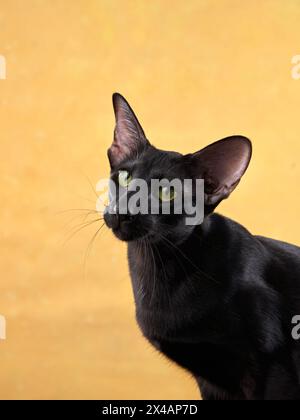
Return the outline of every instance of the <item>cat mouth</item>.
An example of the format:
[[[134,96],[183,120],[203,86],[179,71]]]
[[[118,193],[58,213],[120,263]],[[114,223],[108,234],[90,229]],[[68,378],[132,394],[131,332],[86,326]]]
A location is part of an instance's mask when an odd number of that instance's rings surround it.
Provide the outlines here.
[[[112,230],[115,236],[120,240],[124,242],[131,242],[146,239],[151,236],[149,233],[136,230],[129,229],[122,227],[118,227],[120,228],[113,228]]]
[[[139,240],[147,237],[148,233],[143,229],[139,228],[135,223],[129,221],[125,222],[115,221],[117,220],[111,221],[111,219],[109,218],[105,218],[105,220],[107,227],[111,229],[113,233],[117,238],[118,239],[124,242],[130,242]]]
[[[114,215],[105,212],[104,216],[104,220],[108,228],[111,229],[115,236],[120,240],[126,242],[130,242],[140,240],[145,238],[149,235],[149,231],[147,231],[140,221],[133,217],[128,216],[124,216],[113,214]]]

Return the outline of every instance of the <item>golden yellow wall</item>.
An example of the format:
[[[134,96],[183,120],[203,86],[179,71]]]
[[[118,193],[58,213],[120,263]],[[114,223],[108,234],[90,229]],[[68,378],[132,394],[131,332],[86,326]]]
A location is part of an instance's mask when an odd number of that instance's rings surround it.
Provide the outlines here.
[[[7,317],[7,341],[0,341],[0,398],[198,398],[197,388],[189,376],[156,354],[142,338],[134,319],[134,309],[123,244],[119,243],[106,230],[98,239],[89,258],[85,276],[83,263],[86,248],[97,226],[80,233],[65,245],[66,232],[83,219],[72,220],[75,214],[58,212],[72,208],[94,208],[95,198],[86,176],[94,183],[108,173],[106,150],[112,138],[113,122],[111,95],[116,90],[125,95],[136,109],[150,139],[159,147],[187,152],[198,150],[211,141],[236,133],[250,136],[254,143],[254,158],[248,174],[238,190],[219,210],[238,220],[255,232],[300,244],[300,200],[299,191],[300,169],[300,82],[291,77],[291,58],[300,53],[300,4],[299,0],[46,0],[0,0],[0,53],[7,59],[7,80],[0,80],[1,192],[0,312]]]

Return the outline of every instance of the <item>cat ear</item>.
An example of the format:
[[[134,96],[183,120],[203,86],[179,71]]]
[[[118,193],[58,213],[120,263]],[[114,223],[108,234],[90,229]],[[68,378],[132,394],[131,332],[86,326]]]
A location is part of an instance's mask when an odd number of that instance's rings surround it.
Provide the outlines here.
[[[252,145],[250,140],[241,136],[233,136],[219,141],[207,147],[196,153],[187,156],[188,162],[192,171],[192,177],[205,180],[205,204],[208,206],[217,206],[223,200],[227,198],[237,186],[248,167],[252,156]]]
[[[116,121],[116,125],[114,133],[114,140],[112,145],[108,152],[108,156],[112,167],[119,164],[128,157],[136,155],[149,144],[149,143],[140,124],[131,107],[122,95],[115,93],[113,96],[113,104]]]

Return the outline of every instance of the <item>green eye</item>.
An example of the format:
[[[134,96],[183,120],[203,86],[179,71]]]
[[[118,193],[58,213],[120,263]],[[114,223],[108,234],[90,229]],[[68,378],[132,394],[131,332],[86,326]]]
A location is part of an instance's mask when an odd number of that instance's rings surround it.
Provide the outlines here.
[[[161,189],[160,187],[159,197],[162,202],[170,202],[175,200],[177,196],[177,194],[174,188],[172,186],[171,188],[167,187],[162,187]]]
[[[118,180],[120,186],[124,188],[127,188],[131,182],[132,180],[132,176],[128,173],[130,172],[123,170],[125,171],[119,171]]]

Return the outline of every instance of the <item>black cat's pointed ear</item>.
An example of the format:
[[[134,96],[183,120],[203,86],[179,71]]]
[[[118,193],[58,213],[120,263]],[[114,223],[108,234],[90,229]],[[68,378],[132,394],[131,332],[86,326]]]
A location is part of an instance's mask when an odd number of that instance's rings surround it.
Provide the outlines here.
[[[119,164],[127,158],[133,156],[138,155],[142,149],[149,145],[149,143],[139,122],[135,114],[130,106],[123,96],[117,93],[113,94],[113,104],[116,121],[113,143],[108,152],[108,156],[112,167],[113,167]]]
[[[219,141],[208,146],[197,153],[186,156],[190,168],[192,172],[192,177],[205,180],[205,204],[208,206],[217,206],[223,200],[229,197],[229,196],[239,183],[241,179],[248,167],[252,156],[252,145],[250,140],[241,136],[233,136]]]

